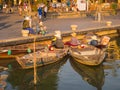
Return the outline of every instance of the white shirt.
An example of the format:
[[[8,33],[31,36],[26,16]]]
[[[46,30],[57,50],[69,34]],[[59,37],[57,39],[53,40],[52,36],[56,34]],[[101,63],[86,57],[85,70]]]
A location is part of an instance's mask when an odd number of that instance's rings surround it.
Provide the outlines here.
[[[47,12],[48,9],[46,5],[44,8],[44,12]]]

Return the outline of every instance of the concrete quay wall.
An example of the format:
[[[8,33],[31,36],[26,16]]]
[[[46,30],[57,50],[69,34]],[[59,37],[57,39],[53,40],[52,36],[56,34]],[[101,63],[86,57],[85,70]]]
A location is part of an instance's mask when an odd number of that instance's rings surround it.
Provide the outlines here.
[[[43,43],[46,42],[44,43],[49,42],[50,42],[53,37],[54,37],[54,33],[50,33],[52,34],[48,34],[44,36],[37,35],[25,37],[20,37],[11,39],[1,40],[0,41],[0,47],[7,46],[17,45],[22,44],[33,43],[35,40],[35,42],[39,42]],[[89,32],[94,32],[100,36],[104,35],[117,34],[119,35],[120,33],[120,25],[116,25],[108,27],[95,28],[80,30],[76,30],[75,32],[77,33],[78,39],[82,39],[85,34]],[[73,32],[71,31],[64,31],[66,32],[62,32],[63,41],[66,41],[70,39],[71,35],[69,35]]]

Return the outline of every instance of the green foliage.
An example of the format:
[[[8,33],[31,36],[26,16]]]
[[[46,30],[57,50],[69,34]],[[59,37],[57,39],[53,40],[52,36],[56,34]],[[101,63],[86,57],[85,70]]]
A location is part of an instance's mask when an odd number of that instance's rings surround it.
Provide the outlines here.
[[[117,7],[117,3],[113,2],[111,3],[111,7],[113,10],[112,14],[115,15],[118,13],[116,11]]]
[[[117,9],[117,3],[113,2],[111,5],[111,8],[115,10]]]

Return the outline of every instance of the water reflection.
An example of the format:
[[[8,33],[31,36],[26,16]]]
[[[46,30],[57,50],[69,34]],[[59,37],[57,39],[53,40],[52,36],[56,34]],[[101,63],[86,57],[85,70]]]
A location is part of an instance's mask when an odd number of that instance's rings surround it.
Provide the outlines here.
[[[8,82],[12,84],[13,87],[18,87],[18,90],[57,90],[57,83],[58,77],[57,75],[61,66],[66,62],[67,58],[67,56],[65,59],[61,61],[47,66],[41,67],[37,69],[37,80],[38,82],[36,86],[34,86],[33,81],[34,80],[33,73],[33,69],[27,70],[21,70],[23,69],[19,70],[15,70],[12,72],[10,72],[10,76],[8,78]]]
[[[13,62],[16,60],[0,60],[0,65],[5,66],[12,65],[12,67],[14,70],[9,72],[9,76],[7,82],[7,86],[5,90],[68,90],[91,90],[120,90],[120,44],[120,40],[118,40],[115,38],[111,40],[107,51],[109,55],[103,63],[104,64],[96,67],[91,67],[80,64],[72,60],[71,59],[69,64],[69,59],[66,63],[66,59],[57,63],[37,69],[38,75],[37,73],[38,79],[37,77],[38,83],[36,86],[33,86],[33,69],[29,70],[24,70],[20,69],[19,70],[20,66],[17,62]],[[61,68],[62,66],[62,70]],[[88,82],[88,86],[87,84]]]
[[[120,59],[120,38],[112,38],[109,44],[107,49],[108,55],[107,59],[109,60],[112,59],[117,60],[115,59]]]
[[[118,37],[114,37],[116,38],[111,38],[111,40],[108,46],[107,51],[108,57],[106,58],[104,63],[103,64],[105,72],[105,75],[108,75],[109,74],[113,76],[114,77],[118,76],[117,75],[117,72],[120,66],[120,38]]]
[[[77,62],[71,58],[70,62],[71,64],[71,65],[78,74],[82,76],[83,80],[86,81],[91,85],[97,88],[97,90],[102,90],[102,85],[103,87],[105,77],[104,76],[104,70],[102,65],[97,66],[93,67],[84,65]]]

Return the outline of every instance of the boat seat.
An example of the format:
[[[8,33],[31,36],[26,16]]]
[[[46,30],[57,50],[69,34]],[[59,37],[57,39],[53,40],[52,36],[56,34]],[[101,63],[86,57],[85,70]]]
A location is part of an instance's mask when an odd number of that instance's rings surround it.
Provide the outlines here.
[[[106,44],[107,46],[110,40],[110,37],[106,36],[104,36],[101,38],[100,45],[106,46]]]
[[[101,49],[106,48],[106,47],[109,43],[110,39],[111,38],[107,36],[103,36],[100,41],[100,42],[96,47]]]

